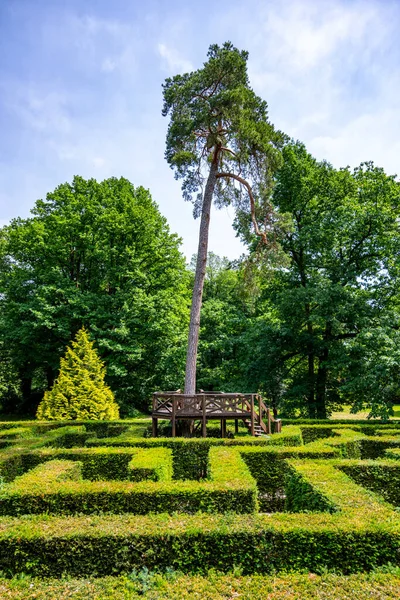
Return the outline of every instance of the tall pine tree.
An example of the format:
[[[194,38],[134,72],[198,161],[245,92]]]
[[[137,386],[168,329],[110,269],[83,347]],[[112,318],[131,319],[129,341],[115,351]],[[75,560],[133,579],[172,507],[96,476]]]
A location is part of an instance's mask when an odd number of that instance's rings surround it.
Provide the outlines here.
[[[52,389],[46,392],[37,410],[37,418],[43,420],[71,420],[75,419],[88,420],[110,420],[119,418],[119,408],[114,399],[113,391],[104,383],[105,368],[94,347],[94,343],[90,341],[86,331],[84,327],[76,334],[76,339],[67,350],[64,358],[61,358],[61,365],[59,375]]]

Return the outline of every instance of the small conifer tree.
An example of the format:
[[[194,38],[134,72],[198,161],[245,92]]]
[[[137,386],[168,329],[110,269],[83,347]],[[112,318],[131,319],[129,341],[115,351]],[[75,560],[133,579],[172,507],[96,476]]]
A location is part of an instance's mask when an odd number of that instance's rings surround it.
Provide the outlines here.
[[[119,408],[114,398],[113,391],[104,383],[105,368],[84,327],[77,334],[75,339],[67,350],[64,358],[61,358],[61,362],[59,375],[50,391],[46,391],[37,411],[37,418],[43,420],[110,420],[119,418]]]

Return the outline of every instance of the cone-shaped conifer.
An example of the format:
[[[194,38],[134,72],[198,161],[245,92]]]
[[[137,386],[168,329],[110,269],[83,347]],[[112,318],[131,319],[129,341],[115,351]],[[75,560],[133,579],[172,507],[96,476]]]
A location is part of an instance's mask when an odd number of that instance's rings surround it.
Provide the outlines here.
[[[67,350],[64,358],[61,358],[61,363],[59,375],[52,389],[45,392],[44,397],[37,410],[37,418],[43,420],[69,420],[73,419],[86,420],[110,420],[119,418],[119,410],[112,391],[104,382],[105,368],[84,327],[77,334],[75,339]]]

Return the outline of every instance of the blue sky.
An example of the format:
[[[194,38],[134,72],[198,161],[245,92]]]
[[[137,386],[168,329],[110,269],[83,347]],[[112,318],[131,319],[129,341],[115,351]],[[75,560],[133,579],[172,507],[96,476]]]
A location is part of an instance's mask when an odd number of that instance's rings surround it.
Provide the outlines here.
[[[167,120],[161,116],[161,85],[166,77],[202,66],[209,44],[231,40],[238,48],[248,50],[250,83],[257,93],[268,102],[271,122],[291,136],[302,141],[318,159],[326,158],[337,167],[373,160],[391,174],[399,172],[400,150],[400,1],[248,0],[213,1],[99,0],[0,0],[0,225],[17,216],[27,217],[35,201],[75,174],[100,180],[110,176],[123,176],[149,189],[171,226],[183,239],[183,251],[189,256],[196,251],[198,222],[193,220],[191,206],[182,200],[180,186],[163,158]],[[233,209],[214,210],[211,223],[210,250],[234,259],[244,251],[232,230]]]

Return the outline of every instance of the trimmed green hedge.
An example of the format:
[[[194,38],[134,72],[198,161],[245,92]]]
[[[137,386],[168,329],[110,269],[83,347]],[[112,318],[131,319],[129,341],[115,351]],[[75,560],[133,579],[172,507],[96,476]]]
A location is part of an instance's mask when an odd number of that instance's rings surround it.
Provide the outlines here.
[[[286,495],[285,484],[285,475],[288,469],[287,458],[307,458],[311,459],[322,458],[334,458],[338,456],[338,452],[319,442],[304,447],[288,448],[283,447],[277,448],[257,448],[243,447],[240,451],[242,457],[256,481],[259,494],[258,498],[261,512],[275,512],[285,510],[285,499]]]
[[[32,431],[30,429],[22,427],[16,427],[12,428],[5,428],[0,430],[0,439],[3,440],[7,439],[10,440],[14,440],[18,438],[24,438],[32,435]]]
[[[302,445],[301,430],[297,427],[287,427],[284,433],[273,435],[269,438],[240,438],[236,439],[194,438],[152,438],[144,439],[122,436],[105,440],[99,439],[88,439],[86,446],[91,447],[141,447],[145,448],[154,447],[162,447],[171,448],[173,455],[173,478],[179,480],[184,479],[197,480],[208,476],[209,466],[208,456],[211,447],[219,446],[228,447],[243,447],[290,446],[296,447]]]
[[[154,448],[150,449],[137,449],[128,466],[130,474],[129,480],[134,481],[142,481],[146,480],[153,481],[171,481],[172,477],[172,454],[170,450],[166,448]]]
[[[41,494],[47,485],[58,482],[73,481],[82,481],[82,463],[77,461],[63,460],[52,460],[41,464],[16,479],[12,485],[13,488],[23,492],[25,489],[36,490],[36,494]]]
[[[392,459],[399,460],[400,460],[400,448],[389,448],[385,450],[385,457]]]
[[[363,460],[383,458],[385,455],[387,449],[397,448],[400,447],[400,439],[387,436],[375,436],[377,437],[362,439],[360,442],[361,453],[361,457]]]
[[[345,425],[351,426],[355,425],[356,426],[379,427],[379,428],[386,427],[392,427],[400,426],[400,419],[381,420],[375,419],[319,419],[297,418],[282,418],[282,426],[295,425],[327,425],[329,426],[333,423],[340,426]]]
[[[341,469],[357,483],[362,486],[378,494],[387,501],[397,507],[400,506],[400,465],[390,460],[381,460],[377,461],[351,461],[342,464]]]
[[[134,568],[164,569],[169,567],[186,572],[198,571],[206,572],[212,567],[224,572],[240,567],[246,573],[263,573],[294,569],[320,572],[325,569],[348,573],[371,569],[389,563],[398,565],[400,546],[400,527],[393,511],[354,483],[343,473],[330,466],[336,473],[333,484],[321,491],[338,509],[337,513],[277,514],[272,518],[268,515],[200,515],[167,515],[96,517],[34,517],[18,520],[0,519],[0,559],[3,571],[9,574],[21,572],[44,576],[95,576],[130,572]],[[303,473],[306,481],[317,477],[313,484],[318,485],[318,471],[311,474]]]
[[[187,572],[240,568],[246,573],[301,569],[315,571],[334,569],[345,573],[371,569],[389,563],[400,564],[400,523],[397,511],[356,477],[380,481],[380,486],[395,489],[398,483],[386,484],[388,477],[400,469],[393,460],[372,463],[367,473],[368,463],[352,457],[366,456],[370,450],[395,454],[400,441],[392,424],[383,437],[376,428],[329,422],[315,428],[293,426],[284,428],[284,433],[265,439],[240,438],[232,440],[210,439],[146,439],[133,436],[141,429],[133,423],[113,437],[89,440],[86,448],[37,447],[65,436],[67,431],[46,429],[40,440],[37,433],[0,452],[0,474],[6,482],[0,494],[0,559],[3,571],[9,574],[21,572],[45,576],[94,576],[129,572],[133,569],[171,567]],[[286,513],[258,514],[257,495],[261,510],[286,509]],[[104,430],[97,428],[97,435],[112,434],[108,425]],[[91,433],[82,429],[71,433]],[[306,432],[303,446],[301,429]]]
[[[120,482],[114,481],[87,481],[65,476],[62,481],[59,477],[60,472],[69,473],[74,462],[55,460],[40,465],[1,489],[0,500],[0,514],[5,515],[38,514],[44,513],[55,514],[129,513],[140,514],[163,512],[168,513],[175,512],[192,513],[200,511],[207,512],[233,512],[242,513],[257,511],[257,489],[256,484],[236,449],[212,448],[210,452],[210,464],[211,480],[202,482],[188,481],[170,482],[172,469],[165,466],[171,463],[171,451],[165,448],[138,450],[129,466],[137,480],[149,473],[151,477],[160,477],[159,481]],[[76,470],[85,478],[86,458],[76,463],[80,468]],[[125,450],[124,455],[130,457]]]
[[[47,461],[57,459],[73,460],[82,462],[82,472],[83,478],[91,481],[106,480],[129,480],[132,473],[128,467],[131,460],[137,451],[132,448],[103,448],[58,449],[54,448],[35,449],[28,452],[23,450],[18,453],[11,453],[0,458],[0,474],[7,483],[40,464]]]
[[[65,448],[81,447],[85,445],[87,439],[93,438],[93,432],[87,432],[85,426],[67,426],[55,429],[47,433],[48,441],[44,443],[44,447]]]

